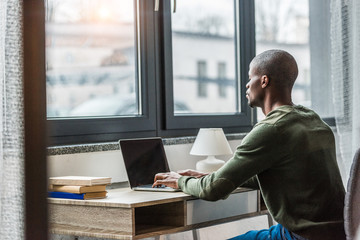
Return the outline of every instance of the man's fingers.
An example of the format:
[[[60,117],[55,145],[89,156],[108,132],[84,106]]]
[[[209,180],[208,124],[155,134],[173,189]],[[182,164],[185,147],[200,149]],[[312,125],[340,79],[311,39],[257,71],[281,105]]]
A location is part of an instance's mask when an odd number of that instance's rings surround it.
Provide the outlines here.
[[[163,185],[162,181],[163,183],[163,180],[158,180],[154,182],[152,186],[153,187],[155,187]]]
[[[171,184],[169,184],[167,180],[158,180],[152,185],[153,189],[154,187],[158,187],[163,185],[167,186],[172,187]]]
[[[177,182],[178,180],[181,175],[178,174],[174,172],[169,172],[165,173],[160,173],[156,174],[154,178],[154,182],[153,187],[155,187],[163,185],[174,188],[178,188],[178,184]]]
[[[156,174],[154,178],[154,182],[158,181],[156,180],[161,180],[166,178],[168,175],[167,173],[160,173]]]
[[[151,186],[154,188],[165,185],[165,186],[177,189],[178,187],[177,182],[173,180],[158,180]]]

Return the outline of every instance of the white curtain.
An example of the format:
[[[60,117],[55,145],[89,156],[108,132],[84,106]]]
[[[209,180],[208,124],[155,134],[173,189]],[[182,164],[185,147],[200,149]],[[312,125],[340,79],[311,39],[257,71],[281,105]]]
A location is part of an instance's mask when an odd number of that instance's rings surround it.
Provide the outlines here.
[[[333,89],[336,125],[339,138],[339,147],[341,155],[341,162],[340,166],[345,185],[348,178],[351,165],[355,152],[360,146],[360,0],[331,0],[331,78]]]
[[[22,11],[21,0],[1,0],[0,3],[0,239],[5,240],[24,239],[24,174],[24,151],[23,96],[22,69]]]

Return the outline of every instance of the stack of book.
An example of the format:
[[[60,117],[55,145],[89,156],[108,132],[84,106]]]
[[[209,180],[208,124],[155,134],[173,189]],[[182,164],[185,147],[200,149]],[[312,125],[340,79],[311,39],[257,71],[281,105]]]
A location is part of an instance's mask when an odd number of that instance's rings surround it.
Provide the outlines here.
[[[64,176],[62,177],[49,177],[49,192],[48,196],[54,198],[58,198],[81,199],[83,200],[88,199],[93,199],[106,198],[107,195],[106,186],[111,183],[111,177],[99,177],[77,176]]]

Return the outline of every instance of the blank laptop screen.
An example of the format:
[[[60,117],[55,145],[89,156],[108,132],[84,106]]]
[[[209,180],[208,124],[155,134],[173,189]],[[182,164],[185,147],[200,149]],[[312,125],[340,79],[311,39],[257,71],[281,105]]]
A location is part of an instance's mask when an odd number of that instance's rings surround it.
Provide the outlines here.
[[[120,140],[120,145],[127,173],[131,187],[136,187],[141,185],[152,184],[154,179],[155,174],[162,172],[168,172],[169,170],[165,153],[163,145],[161,138],[152,138],[150,139],[142,139]]]

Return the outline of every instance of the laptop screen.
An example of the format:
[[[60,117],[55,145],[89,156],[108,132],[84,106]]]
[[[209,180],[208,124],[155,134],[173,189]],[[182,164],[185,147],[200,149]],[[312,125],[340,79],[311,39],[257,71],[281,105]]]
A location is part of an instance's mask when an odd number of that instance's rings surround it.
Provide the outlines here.
[[[162,172],[168,172],[169,169],[163,145],[161,138],[150,138],[146,139],[139,139],[121,140],[119,141],[129,181],[132,188],[136,187],[141,185],[152,184],[154,179],[155,174]]]

